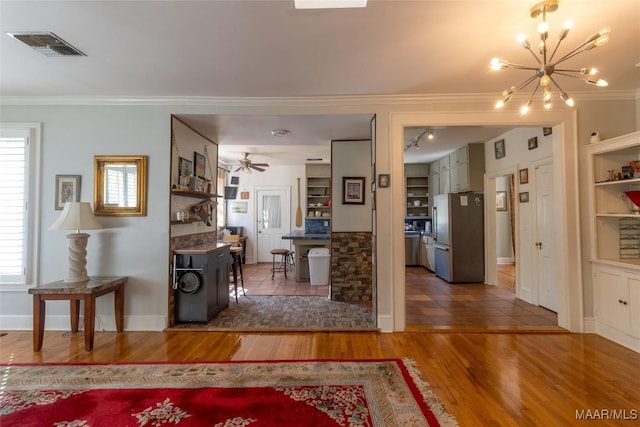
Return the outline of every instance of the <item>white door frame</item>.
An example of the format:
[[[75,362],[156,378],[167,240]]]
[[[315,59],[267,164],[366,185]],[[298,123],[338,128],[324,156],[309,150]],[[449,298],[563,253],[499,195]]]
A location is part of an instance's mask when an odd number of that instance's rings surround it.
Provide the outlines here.
[[[254,259],[259,263],[259,236],[260,228],[258,222],[260,218],[258,210],[259,204],[259,200],[258,198],[260,191],[281,191],[285,192],[285,196],[284,201],[286,201],[287,206],[283,206],[283,215],[287,215],[288,218],[289,230],[286,231],[289,232],[291,228],[291,186],[285,186],[280,185],[276,186],[254,186],[253,196],[255,201],[254,228]],[[283,239],[282,248],[288,246],[290,250],[290,240],[284,241]]]
[[[403,128],[410,126],[462,126],[466,125],[525,126],[553,126],[552,142],[553,170],[555,184],[554,189],[555,210],[554,227],[558,231],[557,270],[559,275],[558,290],[558,325],[573,332],[584,332],[581,244],[580,243],[579,189],[577,135],[577,110],[562,109],[553,111],[532,111],[523,117],[516,111],[456,111],[400,112],[389,114],[389,145],[391,182],[390,193],[390,218],[378,218],[378,225],[382,221],[390,221],[388,227],[391,246],[391,280],[394,285],[390,295],[378,295],[383,299],[388,297],[393,306],[391,319],[384,318],[379,315],[379,325],[385,330],[404,331],[406,325],[405,284],[403,256],[404,246],[404,214],[403,189],[404,157]],[[443,110],[449,106],[443,105]]]

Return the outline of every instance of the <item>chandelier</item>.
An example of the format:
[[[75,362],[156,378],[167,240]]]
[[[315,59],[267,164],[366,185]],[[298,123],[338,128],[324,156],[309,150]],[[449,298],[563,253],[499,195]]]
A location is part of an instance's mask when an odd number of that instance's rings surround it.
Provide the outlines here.
[[[546,20],[547,14],[557,11],[559,0],[545,0],[533,6],[530,12],[530,16],[535,19],[541,16],[541,21],[537,29],[540,36],[540,41],[536,53],[531,49],[531,45],[524,35],[518,35],[518,41],[535,59],[537,63],[534,67],[511,63],[503,59],[493,58],[489,67],[493,70],[517,69],[534,71],[534,74],[518,86],[512,86],[502,92],[502,98],[494,105],[497,110],[509,102],[515,93],[525,88],[537,80],[536,86],[528,100],[521,108],[520,112],[524,115],[529,111],[535,95],[542,86],[543,93],[543,104],[545,109],[551,109],[552,87],[556,88],[562,100],[570,107],[574,107],[574,101],[559,85],[554,77],[558,75],[572,78],[583,79],[586,83],[604,88],[608,84],[605,80],[592,78],[599,71],[594,68],[569,69],[557,68],[561,63],[581,53],[606,44],[609,39],[610,27],[605,27],[592,35],[584,42],[563,56],[558,59],[554,60],[555,55],[562,41],[567,37],[572,25],[571,20],[565,23],[555,47],[551,51],[548,38],[549,25]]]

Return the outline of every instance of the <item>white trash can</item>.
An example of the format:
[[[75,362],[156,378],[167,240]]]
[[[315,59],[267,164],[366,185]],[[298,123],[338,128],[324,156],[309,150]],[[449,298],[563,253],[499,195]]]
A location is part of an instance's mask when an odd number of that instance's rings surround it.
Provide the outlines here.
[[[330,253],[328,248],[313,248],[308,251],[308,255],[310,279],[310,284],[315,286],[319,285],[323,285],[325,286],[329,284],[330,260]]]

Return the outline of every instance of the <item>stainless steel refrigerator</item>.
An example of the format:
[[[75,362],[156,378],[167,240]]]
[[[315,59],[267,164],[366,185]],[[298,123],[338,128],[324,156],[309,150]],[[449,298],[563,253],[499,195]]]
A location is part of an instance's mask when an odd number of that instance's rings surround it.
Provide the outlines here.
[[[462,193],[458,194],[443,194],[434,196],[433,222],[435,245],[435,275],[451,283],[473,283],[484,282],[485,277],[484,264],[484,217],[483,194],[479,193]]]

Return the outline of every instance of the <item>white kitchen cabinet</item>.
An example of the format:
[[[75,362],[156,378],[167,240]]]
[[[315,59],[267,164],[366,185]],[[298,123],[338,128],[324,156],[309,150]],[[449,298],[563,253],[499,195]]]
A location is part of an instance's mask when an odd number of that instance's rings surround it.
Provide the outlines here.
[[[610,339],[635,350],[640,352],[640,271],[617,266],[595,263],[593,269],[596,310],[597,332]]]
[[[475,191],[484,191],[484,175],[485,169],[484,148],[483,144],[478,143],[464,146],[449,155],[450,163],[450,189],[452,193]]]
[[[436,161],[429,164],[430,176],[430,194],[433,201],[433,196],[440,194],[439,166],[439,162]]]
[[[586,149],[588,179],[592,186],[589,195],[589,253],[592,264],[596,326],[597,333],[635,350],[640,352],[640,215],[632,212],[632,203],[624,196],[625,191],[640,190],[640,179],[629,175],[627,179],[615,179],[614,174],[632,162],[640,159],[640,131],[631,134],[591,144]]]

